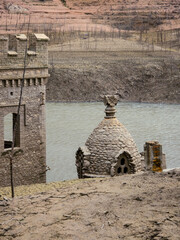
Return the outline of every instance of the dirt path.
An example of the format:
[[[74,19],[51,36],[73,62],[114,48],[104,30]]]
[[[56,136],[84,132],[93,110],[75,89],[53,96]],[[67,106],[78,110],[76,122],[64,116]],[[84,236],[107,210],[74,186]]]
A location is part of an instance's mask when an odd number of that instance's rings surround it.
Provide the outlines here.
[[[146,173],[135,175],[128,175],[119,177],[103,179],[80,180],[70,184],[66,183],[60,187],[54,183],[49,185],[52,189],[48,191],[34,195],[16,198],[12,201],[0,201],[0,239],[39,240],[53,239],[74,240],[88,240],[103,239],[101,240],[117,239],[132,240],[139,239],[174,240],[178,240],[180,235],[180,218],[179,211],[180,189],[180,171],[173,171],[173,172],[160,174]],[[0,193],[3,194],[1,188]]]

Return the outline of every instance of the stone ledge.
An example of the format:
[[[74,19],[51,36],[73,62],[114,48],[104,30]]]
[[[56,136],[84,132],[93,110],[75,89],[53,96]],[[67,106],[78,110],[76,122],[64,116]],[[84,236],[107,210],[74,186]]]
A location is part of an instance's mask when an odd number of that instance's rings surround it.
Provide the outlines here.
[[[8,41],[8,38],[3,36],[1,38],[0,36],[0,41]]]
[[[46,69],[44,70],[48,69],[48,64],[45,64],[41,66],[36,64],[36,66],[28,66],[27,64],[26,69],[27,70],[33,70],[42,69]],[[0,64],[0,71],[5,71],[9,70],[7,71],[11,70],[12,72],[12,67],[10,66],[1,66]],[[15,70],[22,70],[23,72],[24,66],[22,62],[21,66],[18,66],[13,69]],[[8,59],[7,60],[8,62]]]
[[[33,75],[25,75],[25,80],[29,79],[40,78],[46,78],[50,77],[50,74],[44,75],[35,75],[35,73],[33,77]],[[0,76],[0,80],[22,80],[22,77],[18,76],[8,76],[5,78],[1,78]]]
[[[20,34],[16,35],[16,37],[18,40],[25,41],[27,40],[27,36],[24,34]]]
[[[5,155],[10,152],[11,152],[12,148],[6,148],[2,151],[1,155]],[[22,147],[14,147],[15,148],[12,150],[16,151],[21,152],[24,151],[20,148]]]
[[[17,56],[19,54],[15,51],[8,51],[8,56]]]
[[[49,37],[48,37],[44,34],[34,34],[38,42],[39,41],[49,41]]]
[[[34,51],[27,51],[27,55],[30,56],[35,56],[39,54]]]

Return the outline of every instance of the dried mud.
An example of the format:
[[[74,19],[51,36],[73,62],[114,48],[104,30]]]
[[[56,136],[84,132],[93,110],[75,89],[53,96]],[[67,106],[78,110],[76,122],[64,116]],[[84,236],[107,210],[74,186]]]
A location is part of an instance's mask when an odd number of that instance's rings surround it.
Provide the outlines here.
[[[180,72],[179,63],[180,57],[179,53],[166,50],[161,51],[160,47],[154,47],[154,51],[151,50],[153,46],[144,46],[134,41],[124,40],[100,40],[95,51],[92,43],[92,49],[79,49],[75,41],[72,43],[71,50],[68,50],[68,45],[65,45],[61,52],[59,46],[53,47],[51,46],[49,54],[49,61],[51,66],[50,71],[50,78],[47,85],[47,101],[96,101],[100,100],[100,95],[105,94],[119,93],[121,101],[147,102],[158,103],[180,103],[180,84],[179,80]],[[105,42],[109,41],[109,45]]]
[[[180,235],[180,214],[179,210],[180,192],[180,172],[176,170],[165,173],[144,173],[133,175],[126,175],[118,177],[101,179],[86,179],[60,185],[53,183],[46,185],[42,184],[39,194],[21,197],[17,197],[13,200],[6,200],[0,201],[0,239],[5,240],[17,239],[20,240],[28,239],[39,240],[53,239],[74,240],[89,240],[100,239],[104,240],[113,239],[134,240],[138,239],[145,240],[178,240]],[[29,186],[29,190],[35,189],[37,185]],[[0,192],[3,196],[3,189],[0,189]],[[45,192],[46,186],[50,189]]]

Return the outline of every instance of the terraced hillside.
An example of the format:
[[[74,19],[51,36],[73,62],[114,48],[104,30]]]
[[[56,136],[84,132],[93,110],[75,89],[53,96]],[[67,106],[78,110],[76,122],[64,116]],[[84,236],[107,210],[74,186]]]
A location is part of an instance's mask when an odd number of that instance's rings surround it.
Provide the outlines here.
[[[15,33],[27,31],[28,24],[31,31],[44,33],[50,37],[49,58],[51,76],[47,88],[47,99],[53,101],[90,101],[99,100],[99,95],[105,93],[119,92],[122,101],[162,102],[171,103],[180,103],[180,69],[179,64],[180,54],[180,7],[179,0],[110,0],[108,1],[102,0],[3,0],[0,6],[0,33]]]
[[[94,14],[93,9],[85,10],[87,9],[80,9],[76,10],[64,5],[60,0],[45,1],[33,0],[35,1],[25,0],[4,0],[0,7],[0,33],[19,32],[26,31],[28,23],[30,22],[30,28],[34,31],[44,32],[48,29],[55,31],[59,30],[64,31],[68,31],[72,29],[86,31],[87,26],[95,27],[96,24],[92,22],[92,14]],[[105,26],[100,26],[107,30],[111,30],[111,27]]]
[[[180,7],[179,0],[165,0],[161,1],[157,0],[111,0],[109,1],[103,0],[28,0],[3,0],[0,6],[0,16],[1,26],[0,30],[18,30],[18,26],[22,31],[25,27],[29,20],[28,14],[32,14],[30,21],[35,30],[42,30],[48,27],[47,25],[50,24],[52,28],[59,28],[67,31],[72,28],[78,30],[87,30],[87,25],[91,30],[96,23],[96,28],[102,29],[106,29],[106,31],[110,31],[114,28],[128,30],[145,30],[154,28],[158,28],[166,30],[171,29],[176,29],[180,28]]]
[[[74,9],[82,9],[82,8],[87,10],[92,8],[94,12],[94,16],[101,20],[102,23],[106,22],[107,23],[121,29],[135,30],[144,29],[155,28],[159,26],[164,29],[179,28],[180,24],[179,17],[180,19],[180,4],[179,0],[165,0],[161,1],[157,0],[112,0],[108,1],[104,0],[76,0],[78,1],[72,0],[66,0],[68,6]]]

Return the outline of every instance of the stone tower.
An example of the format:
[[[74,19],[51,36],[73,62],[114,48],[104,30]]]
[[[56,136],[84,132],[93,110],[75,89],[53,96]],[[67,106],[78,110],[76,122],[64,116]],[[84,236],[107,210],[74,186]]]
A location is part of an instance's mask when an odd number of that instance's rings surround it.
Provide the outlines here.
[[[79,178],[92,177],[101,177],[109,175],[113,176],[116,175],[129,174],[141,171],[141,157],[131,136],[125,127],[116,119],[115,114],[115,106],[118,101],[118,96],[114,95],[108,95],[104,97],[104,103],[106,107],[105,111],[106,115],[104,119],[92,133],[86,142],[84,147],[79,148],[76,153],[76,163],[78,175]]]
[[[12,145],[12,133],[15,121],[17,121],[15,144],[13,161],[14,177],[15,185],[38,183],[46,182],[46,143],[45,120],[45,92],[48,75],[48,44],[49,38],[43,34],[33,34],[28,41],[26,35],[22,34],[14,36],[0,38],[0,186],[6,186],[10,185],[9,156]],[[21,85],[23,78],[24,59],[27,40],[29,44],[26,61],[26,67],[22,99],[19,117],[17,115],[17,111],[19,100]],[[6,134],[9,130],[9,136]]]

